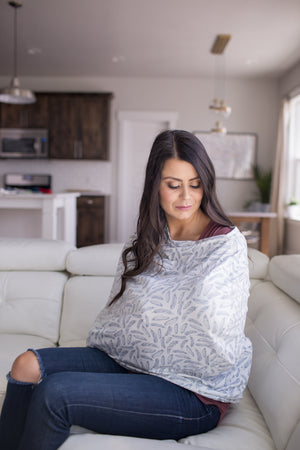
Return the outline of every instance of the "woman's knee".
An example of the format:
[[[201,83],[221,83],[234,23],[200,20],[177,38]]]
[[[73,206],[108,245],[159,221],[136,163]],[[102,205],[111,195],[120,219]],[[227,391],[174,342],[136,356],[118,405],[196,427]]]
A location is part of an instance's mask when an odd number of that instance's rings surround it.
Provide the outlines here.
[[[40,365],[36,356],[34,352],[30,351],[26,351],[17,357],[13,364],[11,369],[10,376],[14,379],[18,381],[25,382],[38,383],[40,379],[41,375]]]

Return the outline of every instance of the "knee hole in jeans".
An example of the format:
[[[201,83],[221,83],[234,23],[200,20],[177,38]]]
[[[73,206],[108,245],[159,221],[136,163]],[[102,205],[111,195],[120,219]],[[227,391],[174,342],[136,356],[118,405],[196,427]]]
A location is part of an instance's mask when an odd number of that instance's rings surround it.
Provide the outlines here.
[[[29,350],[19,355],[15,360],[12,367],[10,374],[11,378],[12,378],[18,381],[24,382],[28,382],[36,384],[40,381],[41,377],[41,372],[40,365],[38,359],[36,355],[33,351]]]

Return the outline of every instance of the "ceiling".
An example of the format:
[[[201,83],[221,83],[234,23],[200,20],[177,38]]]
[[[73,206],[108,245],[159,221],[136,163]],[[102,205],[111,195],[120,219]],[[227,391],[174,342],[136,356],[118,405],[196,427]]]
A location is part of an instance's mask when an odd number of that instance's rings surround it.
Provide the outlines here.
[[[211,55],[210,50],[217,34],[231,34],[232,38],[225,51],[227,76],[242,77],[279,77],[300,60],[300,0],[23,0],[23,7],[18,10],[19,58],[18,76],[81,76],[192,77],[210,76],[214,74],[217,56]],[[12,76],[13,67],[13,10],[6,0],[0,0],[0,76]]]

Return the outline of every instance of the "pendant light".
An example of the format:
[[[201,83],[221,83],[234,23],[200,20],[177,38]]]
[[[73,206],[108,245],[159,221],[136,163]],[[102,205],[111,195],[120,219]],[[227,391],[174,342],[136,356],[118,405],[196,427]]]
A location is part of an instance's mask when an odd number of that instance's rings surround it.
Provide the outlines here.
[[[215,55],[215,89],[215,93],[214,98],[212,102],[209,106],[209,108],[214,114],[218,115],[218,119],[223,119],[221,120],[217,120],[215,126],[210,132],[215,133],[226,134],[227,130],[222,124],[222,120],[228,117],[231,113],[231,107],[226,104],[225,97],[225,60],[224,51],[228,43],[231,38],[231,35],[217,35],[212,48],[211,53]]]
[[[17,11],[22,5],[22,3],[18,1],[9,1],[8,4],[14,8],[14,49],[13,56],[14,60],[13,65],[13,76],[11,80],[10,86],[5,88],[0,91],[0,102],[12,104],[28,104],[36,102],[36,97],[32,91],[20,87],[20,82],[17,75],[18,68],[17,59]]]

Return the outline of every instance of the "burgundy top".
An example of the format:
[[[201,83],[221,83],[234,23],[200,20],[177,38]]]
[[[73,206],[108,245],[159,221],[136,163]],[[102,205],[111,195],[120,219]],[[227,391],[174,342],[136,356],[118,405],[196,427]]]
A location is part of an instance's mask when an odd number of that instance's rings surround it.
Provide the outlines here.
[[[203,239],[219,235],[227,234],[233,229],[232,227],[220,225],[211,220],[201,234],[199,239]],[[195,393],[196,396],[205,404],[209,404],[217,406],[220,412],[220,417],[219,422],[221,421],[230,405],[230,403],[227,403],[208,398],[199,394]]]
[[[232,231],[233,227],[226,226],[218,224],[211,220],[210,221],[204,230],[201,234],[199,239],[202,239],[211,237],[219,235],[223,235],[228,233]]]

